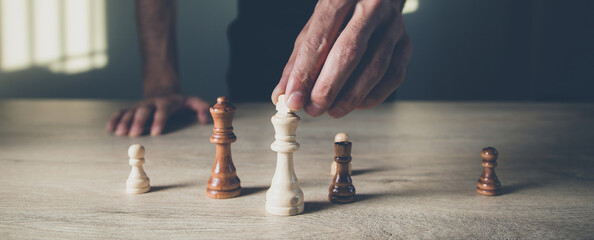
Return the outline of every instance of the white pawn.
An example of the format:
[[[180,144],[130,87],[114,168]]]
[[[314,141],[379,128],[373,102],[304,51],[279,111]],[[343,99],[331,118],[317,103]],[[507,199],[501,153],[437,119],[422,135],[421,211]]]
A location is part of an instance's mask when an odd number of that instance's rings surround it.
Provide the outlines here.
[[[297,115],[286,106],[285,99],[285,95],[280,95],[276,106],[277,114],[271,118],[275,131],[275,141],[271,145],[271,149],[277,152],[277,163],[275,172],[269,189],[266,195],[266,208],[267,212],[277,215],[295,215],[303,212],[304,208],[303,200],[304,196],[296,177],[293,165],[293,153],[299,149],[300,145],[296,141],[296,132],[300,119]]]
[[[144,156],[145,154],[145,149],[142,145],[138,144],[134,144],[129,147],[128,154],[130,158],[129,163],[132,167],[131,171],[126,183],[126,189],[127,193],[132,194],[138,194],[148,192],[150,189],[150,181],[145,172],[142,166],[145,162]]]
[[[340,133],[336,134],[334,142],[346,142],[350,141],[350,140],[349,136],[345,133]],[[336,167],[337,169],[336,162],[334,161],[332,161],[331,166],[331,174],[332,176],[336,175]],[[351,167],[351,163],[349,163],[348,168],[349,175],[353,174],[352,173]]]

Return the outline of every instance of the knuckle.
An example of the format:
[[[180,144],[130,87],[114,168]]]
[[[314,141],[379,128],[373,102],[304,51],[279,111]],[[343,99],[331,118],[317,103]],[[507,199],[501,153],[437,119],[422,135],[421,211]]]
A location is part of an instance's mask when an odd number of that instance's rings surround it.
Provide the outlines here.
[[[341,103],[343,109],[347,110],[351,110],[358,106],[362,100],[362,99],[360,96],[356,95],[349,95],[343,100],[342,105]]]
[[[349,11],[352,5],[354,5],[355,1],[356,0],[346,0],[348,1],[342,0],[324,0],[323,2],[320,6],[325,9],[330,9],[334,12],[340,12]]]
[[[323,84],[318,88],[314,89],[316,90],[312,93],[312,101],[314,101],[320,105],[322,105],[326,106],[330,104],[330,100],[337,94],[337,90],[330,85]]]
[[[326,46],[328,41],[325,37],[317,35],[313,35],[303,42],[302,46],[303,50],[307,52],[321,53],[325,46]]]
[[[347,1],[343,0],[322,0],[324,1],[319,1],[323,3],[322,6],[328,6],[337,7],[345,5],[345,3],[348,3],[353,1],[351,0]]]
[[[391,7],[391,2],[384,0],[368,0],[365,5],[367,5],[367,10],[369,13],[369,15],[377,19],[385,19],[389,17],[390,16],[395,16],[397,12],[397,8]]]
[[[340,107],[344,112],[342,113],[345,114],[345,115],[353,110],[360,104],[362,100],[361,97],[354,95],[348,95],[339,100],[340,101],[336,103],[336,106]]]
[[[353,40],[344,44],[339,52],[337,57],[339,58],[342,63],[348,63],[353,61],[357,59],[361,53],[362,52],[360,43],[357,41]]]
[[[376,11],[380,9],[384,6],[385,2],[384,0],[369,0],[365,2],[369,4],[369,5],[372,10]]]
[[[318,13],[314,19],[318,24],[324,24],[330,22],[335,16],[336,11],[332,8],[335,8],[331,6],[329,7],[326,6],[319,8],[319,11],[317,8],[316,10]]]
[[[376,57],[377,58],[372,59],[371,66],[372,66],[377,70],[374,72],[384,72],[389,66],[391,62],[391,57],[386,54],[382,54]]]
[[[124,114],[122,118],[127,119],[133,116],[134,112],[135,112],[135,108],[131,108],[127,110]]]
[[[366,107],[373,107],[378,105],[381,104],[381,99],[374,95],[367,98],[364,103]]]
[[[314,79],[313,74],[309,71],[306,70],[302,68],[296,68],[291,75],[291,79],[292,77],[300,87],[306,87],[310,84],[313,83]]]
[[[349,28],[350,31],[356,33],[360,33],[364,32],[367,28],[365,27],[366,25],[365,21],[360,19],[358,20],[350,20],[352,21],[348,24],[350,25]]]

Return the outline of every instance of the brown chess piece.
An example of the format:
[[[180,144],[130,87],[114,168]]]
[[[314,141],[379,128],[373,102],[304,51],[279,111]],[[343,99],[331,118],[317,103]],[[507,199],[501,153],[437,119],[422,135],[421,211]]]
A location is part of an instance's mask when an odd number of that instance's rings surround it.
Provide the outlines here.
[[[217,102],[210,110],[214,123],[213,134],[210,139],[211,142],[216,144],[216,152],[215,163],[213,167],[210,179],[209,179],[206,192],[208,197],[218,199],[232,198],[240,195],[241,191],[240,180],[237,176],[231,155],[231,143],[236,142],[236,137],[233,132],[232,121],[236,108],[230,104],[228,97],[217,97]]]
[[[349,203],[354,201],[355,193],[355,187],[353,186],[351,177],[349,173],[349,165],[351,161],[351,148],[352,144],[349,140],[347,135],[343,133],[338,133],[335,138],[335,155],[334,162],[336,162],[336,172],[329,188],[328,200],[334,203]]]
[[[493,196],[500,195],[502,192],[502,188],[500,183],[495,173],[494,169],[497,165],[497,161],[498,153],[496,149],[492,147],[488,147],[483,149],[481,153],[482,159],[482,165],[484,168],[484,170],[477,182],[477,192],[484,195]]]

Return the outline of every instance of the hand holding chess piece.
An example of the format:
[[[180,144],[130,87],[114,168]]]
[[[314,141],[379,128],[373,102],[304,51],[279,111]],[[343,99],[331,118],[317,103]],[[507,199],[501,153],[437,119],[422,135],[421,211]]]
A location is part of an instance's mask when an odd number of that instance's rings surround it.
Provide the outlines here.
[[[275,140],[271,145],[271,149],[277,152],[277,163],[275,172],[269,189],[266,194],[266,209],[269,213],[277,215],[295,215],[303,212],[304,208],[303,200],[304,196],[294,171],[293,160],[293,153],[299,149],[300,145],[296,141],[296,132],[300,119],[295,113],[286,106],[285,95],[280,95],[278,99],[276,107],[277,113],[271,119],[273,125],[276,133]]]
[[[336,167],[336,171],[329,189],[328,200],[334,203],[349,203],[354,201],[355,197],[355,187],[353,186],[351,177],[349,172],[350,168],[349,167],[351,160],[351,149],[352,145],[348,136],[344,133],[338,133],[335,138],[335,156],[334,160]]]
[[[132,194],[138,194],[148,192],[150,189],[150,181],[145,172],[142,165],[145,163],[144,154],[145,156],[145,149],[142,145],[138,144],[130,145],[128,152],[129,158],[129,164],[133,167],[126,182],[126,187],[127,193]]]
[[[482,159],[482,165],[484,168],[483,172],[477,182],[477,193],[489,196],[494,196],[502,194],[502,188],[500,183],[495,173],[494,169],[497,165],[497,161],[498,153],[496,149],[492,147],[488,147],[483,149],[481,153]]]

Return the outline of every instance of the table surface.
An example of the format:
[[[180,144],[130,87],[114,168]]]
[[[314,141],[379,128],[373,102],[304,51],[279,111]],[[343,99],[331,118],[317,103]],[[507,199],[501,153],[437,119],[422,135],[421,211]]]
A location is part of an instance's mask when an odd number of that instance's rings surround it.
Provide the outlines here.
[[[238,141],[232,145],[233,158],[243,189],[242,196],[232,199],[218,200],[206,198],[205,189],[214,160],[215,145],[209,142],[213,126],[176,122],[166,135],[155,137],[146,136],[138,138],[117,137],[104,131],[105,122],[114,110],[126,106],[127,102],[76,100],[0,100],[0,235],[4,238],[74,238],[78,239],[101,238],[203,239],[241,237],[249,239],[262,238],[396,239],[401,238],[519,238],[542,239],[593,238],[594,234],[594,104],[587,103],[403,102],[384,104],[371,110],[357,111],[344,118],[335,120],[328,117],[311,118],[299,111],[302,120],[297,133],[301,148],[295,155],[295,170],[305,197],[305,213],[296,216],[284,217],[270,215],[265,210],[265,194],[275,169],[276,154],[269,149],[275,134],[269,119],[275,112],[273,104],[237,104],[237,113],[233,123]],[[357,191],[357,201],[350,204],[332,204],[327,201],[330,165],[333,159],[333,137],[338,132],[348,132],[353,142],[353,182]],[[125,194],[125,182],[129,172],[127,149],[134,142],[146,146],[146,171],[153,189],[146,194],[132,195]],[[499,149],[497,174],[504,188],[504,195],[492,197],[478,195],[475,190],[476,181],[482,172],[480,150],[487,145]]]

